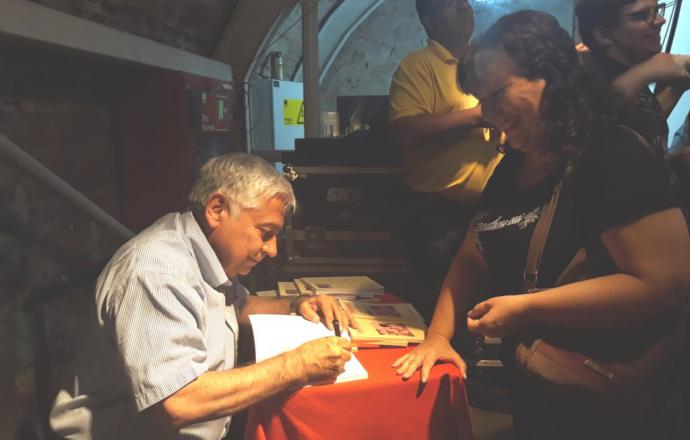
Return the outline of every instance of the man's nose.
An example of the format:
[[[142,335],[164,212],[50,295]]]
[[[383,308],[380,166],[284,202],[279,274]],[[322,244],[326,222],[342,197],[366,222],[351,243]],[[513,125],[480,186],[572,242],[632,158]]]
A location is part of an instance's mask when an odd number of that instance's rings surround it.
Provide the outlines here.
[[[661,27],[662,26],[667,22],[666,18],[662,15],[661,14],[657,14],[653,22],[653,26],[657,27]]]
[[[262,249],[263,253],[272,258],[276,256],[277,254],[277,239],[275,236],[270,239],[264,243],[264,245]]]

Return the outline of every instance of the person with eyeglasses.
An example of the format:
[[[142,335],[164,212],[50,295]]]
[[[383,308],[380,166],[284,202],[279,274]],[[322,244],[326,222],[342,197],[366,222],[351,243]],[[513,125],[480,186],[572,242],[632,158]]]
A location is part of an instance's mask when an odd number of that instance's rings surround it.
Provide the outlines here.
[[[391,81],[389,118],[395,142],[403,151],[405,184],[409,189],[406,198],[406,212],[415,213],[402,219],[400,227],[409,251],[411,263],[415,268],[416,280],[413,298],[409,299],[426,318],[430,318],[438,288],[463,236],[482,190],[500,159],[500,155],[496,150],[498,135],[491,138],[476,98],[462,91],[456,80],[457,65],[464,53],[474,29],[473,9],[468,0],[416,0],[416,9],[420,20],[428,36],[427,46],[408,55],[402,60]]]
[[[667,118],[690,85],[690,57],[661,53],[661,30],[666,21],[666,17],[673,9],[675,2],[659,3],[655,0],[577,0],[576,13],[581,39],[591,52],[591,68],[598,80],[613,84],[634,103],[625,118],[625,123],[640,132],[651,144],[659,157],[666,158],[669,133]],[[649,91],[649,85],[652,81],[658,84],[656,93]]]
[[[690,242],[686,222],[671,198],[667,169],[631,130],[618,125],[619,100],[609,84],[599,84],[580,68],[571,37],[553,15],[525,9],[502,17],[472,43],[459,67],[459,80],[481,103],[483,116],[507,136],[506,152],[482,194],[480,206],[445,279],[425,341],[392,363],[401,379],[426,382],[434,365],[441,360],[463,367],[464,352],[457,353],[449,341],[465,326],[474,333],[503,339],[504,363],[510,380],[515,437],[520,440],[643,439],[688,439],[688,396],[684,395],[690,369],[676,362],[690,348],[679,342],[665,359],[656,351],[658,362],[670,368],[648,370],[641,384],[618,390],[632,400],[643,400],[632,391],[653,387],[645,410],[626,409],[625,417],[613,419],[578,399],[577,389],[559,388],[560,394],[516,368],[515,345],[527,335],[568,337],[569,347],[595,346],[598,353],[615,362],[628,358],[627,349],[654,338],[655,330],[687,317],[682,314],[690,281]],[[586,262],[589,278],[560,283],[556,282],[581,248],[586,248]],[[534,236],[544,238],[539,266],[530,265]],[[540,229],[551,214],[550,228]],[[589,367],[585,362],[567,370]]]

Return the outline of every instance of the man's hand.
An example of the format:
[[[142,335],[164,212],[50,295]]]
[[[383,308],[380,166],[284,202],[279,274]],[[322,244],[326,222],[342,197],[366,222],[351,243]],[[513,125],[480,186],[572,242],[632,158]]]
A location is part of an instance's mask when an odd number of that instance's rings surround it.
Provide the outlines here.
[[[444,336],[430,330],[424,342],[411,351],[396,360],[391,366],[398,369],[396,373],[406,380],[410,378],[416,370],[421,368],[421,382],[426,383],[432,368],[437,361],[446,361],[455,364],[461,371],[464,378],[466,378],[467,366],[460,356],[451,346],[448,339]]]
[[[297,302],[295,307],[295,311],[306,319],[313,322],[318,322],[322,318],[325,325],[331,330],[333,330],[332,323],[334,319],[338,320],[341,328],[344,330],[349,327],[358,328],[357,324],[348,311],[341,307],[337,300],[328,295],[317,295],[315,296],[302,296],[292,299]]]
[[[690,165],[690,145],[686,145],[681,147],[674,152],[669,155],[669,162],[672,163],[678,162],[682,163],[686,166]]]
[[[491,337],[503,337],[510,336],[529,324],[527,315],[529,308],[529,300],[532,295],[528,294],[522,295],[511,295],[495,297],[477,304],[467,315],[467,326],[470,331],[476,333]]]
[[[690,56],[684,55],[674,55],[666,53],[658,53],[645,62],[639,64],[639,67],[644,70],[649,82],[656,82],[669,83],[674,85],[688,85],[690,80]]]
[[[334,378],[339,374],[344,371],[344,363],[351,359],[351,344],[348,339],[339,337],[328,337],[317,339],[306,343],[286,354],[289,358],[291,367],[297,368],[299,373],[303,379],[302,383],[307,383]]]

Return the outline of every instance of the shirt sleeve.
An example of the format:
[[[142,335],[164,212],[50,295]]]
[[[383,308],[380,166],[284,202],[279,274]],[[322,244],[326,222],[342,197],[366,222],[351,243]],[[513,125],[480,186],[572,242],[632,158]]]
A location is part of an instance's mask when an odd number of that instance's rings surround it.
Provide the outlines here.
[[[171,274],[142,271],[133,273],[126,284],[116,313],[112,313],[116,342],[129,379],[132,393],[138,410],[143,410],[173,394],[209,369],[206,343],[203,334],[206,323],[205,293],[197,290],[182,279]]]
[[[413,58],[406,58],[400,65],[394,74],[389,91],[390,105],[389,119],[392,122],[403,117],[432,113],[433,107],[432,97],[433,98],[431,81],[433,80],[430,74],[426,69],[424,64]]]
[[[579,181],[578,186],[583,187],[581,205],[584,210],[583,216],[597,236],[614,227],[635,221],[650,214],[674,207],[672,195],[669,184],[670,179],[665,162],[657,158],[652,151],[640,142],[629,130],[618,128],[596,139],[584,152],[577,170]]]
[[[675,152],[688,145],[690,145],[690,112],[684,123],[678,130],[674,135],[672,144],[670,148],[670,152]]]

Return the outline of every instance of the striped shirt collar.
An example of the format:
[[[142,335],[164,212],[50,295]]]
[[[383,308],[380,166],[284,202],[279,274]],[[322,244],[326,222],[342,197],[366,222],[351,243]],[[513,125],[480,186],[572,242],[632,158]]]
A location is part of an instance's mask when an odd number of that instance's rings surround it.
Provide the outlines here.
[[[458,58],[457,58],[450,53],[450,51],[440,43],[428,37],[427,44],[429,48],[433,53],[445,63],[450,64],[458,64],[459,62]]]
[[[198,263],[204,281],[214,288],[218,289],[220,287],[231,286],[232,282],[224,271],[222,266],[216,254],[191,211],[187,211],[180,215],[181,230],[188,239],[190,246],[190,251]]]

